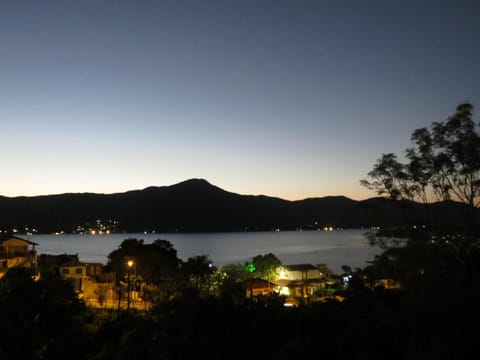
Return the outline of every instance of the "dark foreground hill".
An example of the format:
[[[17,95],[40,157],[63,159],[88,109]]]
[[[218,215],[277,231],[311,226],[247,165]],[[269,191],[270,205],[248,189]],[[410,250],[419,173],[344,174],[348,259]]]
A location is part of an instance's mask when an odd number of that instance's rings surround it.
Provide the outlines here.
[[[106,194],[79,193],[29,197],[0,197],[0,229],[16,229],[34,228],[41,233],[49,233],[59,231],[72,232],[79,226],[95,226],[98,219],[105,223],[109,220],[115,221],[115,231],[140,232],[146,231],[169,232],[238,231],[312,229],[322,228],[326,226],[349,228],[439,222],[456,222],[455,216],[461,217],[461,205],[457,203],[425,205],[403,202],[393,202],[379,198],[357,201],[340,196],[307,199],[299,201],[291,201],[265,196],[241,195],[225,191],[201,179],[192,179],[172,186],[154,187],[122,193]]]

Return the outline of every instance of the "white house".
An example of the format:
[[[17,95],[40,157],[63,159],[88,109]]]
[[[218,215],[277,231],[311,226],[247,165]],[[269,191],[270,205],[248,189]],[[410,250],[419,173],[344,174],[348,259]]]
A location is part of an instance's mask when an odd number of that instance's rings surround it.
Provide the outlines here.
[[[325,264],[320,264],[316,266],[309,264],[296,264],[294,265],[284,265],[277,268],[276,271],[278,278],[276,281],[279,293],[288,297],[294,297],[304,299],[314,296],[317,290],[325,288],[327,279],[332,273]]]

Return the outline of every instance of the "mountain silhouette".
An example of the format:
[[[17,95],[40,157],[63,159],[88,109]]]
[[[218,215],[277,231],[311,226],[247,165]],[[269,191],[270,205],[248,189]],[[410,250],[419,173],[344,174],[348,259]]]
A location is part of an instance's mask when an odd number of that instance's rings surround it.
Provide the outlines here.
[[[21,232],[34,227],[39,233],[50,233],[59,231],[72,232],[80,225],[95,225],[98,219],[104,222],[115,221],[115,230],[134,233],[147,231],[168,232],[267,231],[272,230],[317,229],[325,227],[357,228],[376,226],[387,226],[436,221],[457,221],[454,215],[461,216],[458,210],[462,205],[457,203],[423,205],[407,202],[395,202],[379,198],[357,201],[341,196],[332,196],[292,201],[261,195],[242,195],[226,191],[202,179],[191,179],[171,186],[149,187],[144,189],[112,194],[78,193],[25,197],[0,197],[0,229],[4,230],[17,229]]]

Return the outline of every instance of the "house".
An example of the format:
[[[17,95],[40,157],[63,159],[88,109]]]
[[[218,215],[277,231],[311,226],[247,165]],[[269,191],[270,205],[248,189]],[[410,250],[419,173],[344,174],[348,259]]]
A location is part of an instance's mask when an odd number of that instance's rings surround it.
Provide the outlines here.
[[[39,244],[16,236],[7,236],[7,237],[0,239],[0,278],[11,268],[20,266],[32,269],[36,275],[37,269],[37,264],[35,246]]]
[[[85,263],[81,262],[77,259],[75,259],[60,265],[59,268],[61,276],[65,279],[81,279],[86,277],[87,275],[87,267]]]
[[[70,261],[59,266],[60,275],[65,279],[71,282],[73,286],[75,291],[81,292],[83,290],[82,285],[83,280],[87,278],[87,268],[86,264],[82,263],[77,259],[73,259],[75,260]]]
[[[316,267],[310,264],[298,264],[294,265],[285,265],[278,267],[276,271],[280,279],[287,280],[294,280],[299,281],[307,279],[319,279],[323,277],[322,272]]]
[[[328,268],[326,264],[317,264],[316,266],[319,271],[320,271],[320,275],[323,277],[330,277],[335,274],[333,272],[333,271]]]
[[[391,279],[386,278],[384,279],[378,279],[374,281],[374,287],[379,286],[380,286],[386,289],[400,289],[401,287],[400,281],[399,283],[398,281]]]
[[[63,254],[55,255],[45,254],[41,254],[37,256],[37,262],[39,271],[42,275],[47,273],[59,275],[59,267],[63,264],[76,260],[78,261],[78,254],[68,254]]]
[[[70,261],[64,263],[59,266],[59,271],[61,276],[72,283],[76,291],[84,293],[93,293],[93,290],[96,286],[94,278],[103,275],[103,264],[99,263],[85,263],[78,260],[78,256]]]
[[[314,297],[317,292],[325,288],[328,280],[333,273],[325,264],[319,264],[316,266],[309,264],[296,264],[292,265],[284,265],[277,268],[276,271],[278,278],[275,282],[279,293],[288,297],[306,299]]]
[[[244,281],[242,285],[246,292],[246,297],[253,297],[261,295],[267,295],[273,293],[276,289],[276,284],[259,278],[252,278]]]
[[[96,278],[103,275],[103,264],[101,263],[92,263],[88,262],[90,263],[85,263],[86,267],[86,275],[92,278]]]

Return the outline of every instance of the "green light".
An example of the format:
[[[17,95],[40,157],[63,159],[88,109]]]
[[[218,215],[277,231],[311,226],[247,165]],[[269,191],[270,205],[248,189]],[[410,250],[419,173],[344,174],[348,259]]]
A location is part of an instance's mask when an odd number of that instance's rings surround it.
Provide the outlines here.
[[[247,271],[251,272],[252,274],[256,269],[253,263],[247,263],[246,267],[245,267]]]

